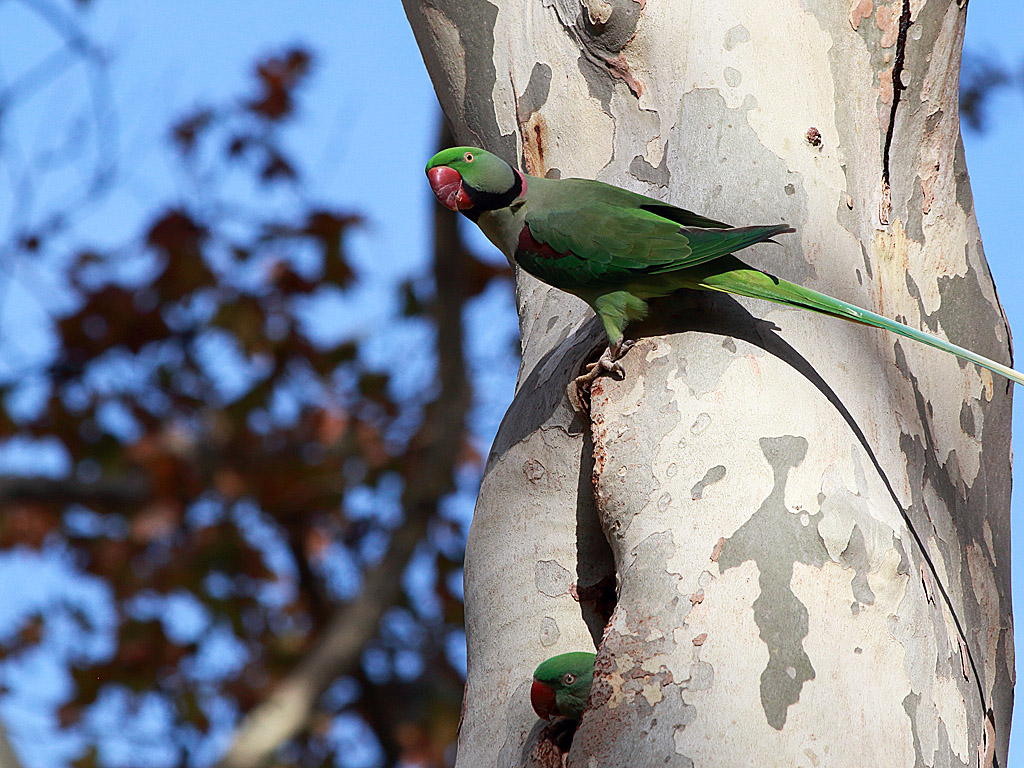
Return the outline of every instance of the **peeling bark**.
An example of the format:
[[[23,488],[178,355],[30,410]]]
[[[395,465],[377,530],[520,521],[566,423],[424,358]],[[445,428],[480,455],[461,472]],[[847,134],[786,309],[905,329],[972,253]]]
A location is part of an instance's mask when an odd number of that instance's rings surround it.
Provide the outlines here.
[[[764,763],[844,766],[1005,765],[1014,679],[1009,564],[1010,386],[983,370],[889,334],[802,312],[725,296],[677,295],[656,303],[625,363],[626,380],[599,379],[588,419],[570,410],[562,388],[601,339],[595,322],[583,304],[520,273],[517,286],[523,349],[519,386],[489,458],[467,550],[466,598],[469,669],[459,766],[594,765],[732,766]],[[436,90],[461,142],[481,145],[538,174],[600,178],[739,225],[785,221],[799,234],[743,254],[774,273],[940,335],[1008,363],[1010,335],[983,255],[960,140],[956,97],[965,12],[955,0],[714,2],[534,0],[404,0]],[[555,653],[599,647],[592,700],[566,755],[529,708],[532,668]],[[473,45],[442,45],[441,28],[469,42]]]

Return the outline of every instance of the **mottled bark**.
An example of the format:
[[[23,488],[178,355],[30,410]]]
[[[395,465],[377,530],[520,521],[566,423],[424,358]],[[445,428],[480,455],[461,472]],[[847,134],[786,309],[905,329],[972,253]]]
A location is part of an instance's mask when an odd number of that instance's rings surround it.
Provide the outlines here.
[[[524,355],[517,392],[490,456],[467,549],[466,594],[469,671],[459,766],[811,765],[850,766],[1005,765],[1014,677],[1009,572],[1010,386],[986,371],[887,333],[754,301],[681,294],[659,302],[625,361],[626,380],[602,379],[594,388],[589,422],[571,411],[562,389],[600,337],[584,305],[521,274],[517,283]],[[533,173],[600,178],[739,225],[786,221],[799,232],[743,254],[776,274],[929,330],[1005,363],[1011,358],[1009,334],[982,251],[960,139],[956,96],[965,10],[956,0],[734,2],[650,0],[404,0],[440,100],[461,141],[486,147]],[[528,705],[529,673],[544,657],[600,644],[593,697],[567,756],[560,756]]]

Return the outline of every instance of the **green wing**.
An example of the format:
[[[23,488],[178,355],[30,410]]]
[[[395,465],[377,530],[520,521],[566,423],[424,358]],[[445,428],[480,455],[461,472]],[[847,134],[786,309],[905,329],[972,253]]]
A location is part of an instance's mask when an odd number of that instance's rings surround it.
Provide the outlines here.
[[[525,217],[530,236],[543,249],[523,247],[516,254],[516,260],[529,272],[560,289],[572,291],[616,288],[643,277],[674,272],[702,264],[792,229],[784,225],[731,228],[724,224],[672,206],[604,184],[579,180],[562,180],[559,187],[544,190]]]
[[[731,225],[702,216],[685,209],[650,199],[641,203],[637,206],[643,210],[673,221],[685,227],[728,229]]]

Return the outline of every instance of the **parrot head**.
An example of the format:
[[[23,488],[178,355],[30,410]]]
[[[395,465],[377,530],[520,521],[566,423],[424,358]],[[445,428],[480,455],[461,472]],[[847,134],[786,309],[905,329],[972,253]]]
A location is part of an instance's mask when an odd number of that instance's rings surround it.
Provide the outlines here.
[[[525,188],[524,178],[502,159],[487,151],[472,147],[453,147],[437,153],[426,166],[426,171],[432,190],[440,202],[452,211],[480,212],[508,206]]]
[[[550,720],[556,717],[563,717],[576,721],[580,720],[588,700],[593,679],[593,670],[596,654],[587,652],[571,652],[552,657],[538,666],[534,674],[531,692],[531,702],[534,709],[540,717]]]

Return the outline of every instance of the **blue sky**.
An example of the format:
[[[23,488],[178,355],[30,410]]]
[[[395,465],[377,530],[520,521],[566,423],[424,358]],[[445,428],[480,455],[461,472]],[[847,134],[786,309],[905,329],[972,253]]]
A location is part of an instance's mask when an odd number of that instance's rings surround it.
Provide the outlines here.
[[[353,331],[371,340],[368,355],[382,366],[394,366],[395,344],[416,345],[415,332],[399,338],[373,333],[396,309],[380,297],[393,281],[421,273],[426,264],[431,200],[421,169],[435,147],[439,110],[399,1],[265,0],[257,4],[240,0],[179,0],[173,3],[133,3],[122,0],[95,0],[85,16],[88,34],[113,57],[108,67],[117,130],[118,184],[105,202],[87,211],[66,243],[120,244],[135,235],[140,222],[155,206],[184,195],[189,183],[166,158],[166,126],[185,110],[247,91],[254,56],[299,42],[316,53],[316,71],[304,93],[301,123],[285,135],[306,171],[311,198],[366,213],[370,223],[354,237],[352,259],[364,281],[359,308],[323,333]],[[1012,327],[1024,330],[1024,281],[1020,253],[1024,232],[1024,152],[1020,151],[1024,121],[1024,96],[1018,91],[1000,94],[993,103],[987,134],[964,131],[968,163],[987,256]],[[477,331],[470,341],[471,363],[483,383],[481,400],[473,412],[473,426],[484,453],[513,392],[515,365],[506,343],[515,328],[510,291],[496,288],[469,310]],[[44,263],[18,264],[18,281],[8,281],[0,308],[0,335],[21,340],[16,359],[0,358],[0,376],[45,357],[50,345],[39,320],[59,290],[25,290],[19,283],[52,288]],[[60,139],[49,129],[90,95],[84,70],[72,67],[27,109],[5,115],[0,151],[4,158],[37,156]],[[1024,57],[1024,4],[1017,0],[976,1],[970,6],[966,47],[1019,67]],[[0,87],[58,43],[51,29],[17,0],[0,0]],[[48,175],[33,192],[41,204],[72,192],[97,159],[87,155],[74,167]],[[46,725],[23,707],[0,706],[21,747]],[[6,236],[17,168],[0,166],[0,235]],[[1024,542],[1014,545],[1014,589],[1019,609],[1024,610]],[[1012,739],[1010,766],[1024,763],[1024,725]],[[1024,419],[1018,406],[1014,420],[1017,453],[1024,451]],[[417,386],[415,365],[396,382],[399,389]],[[1015,521],[1024,516],[1024,496],[1017,492],[1013,504]],[[29,749],[29,764],[46,766],[46,755]],[[0,464],[18,460],[16,453],[0,451]],[[468,518],[471,501],[463,499],[461,515]],[[59,570],[50,577],[54,582],[65,578]],[[53,676],[57,689],[67,683]]]

